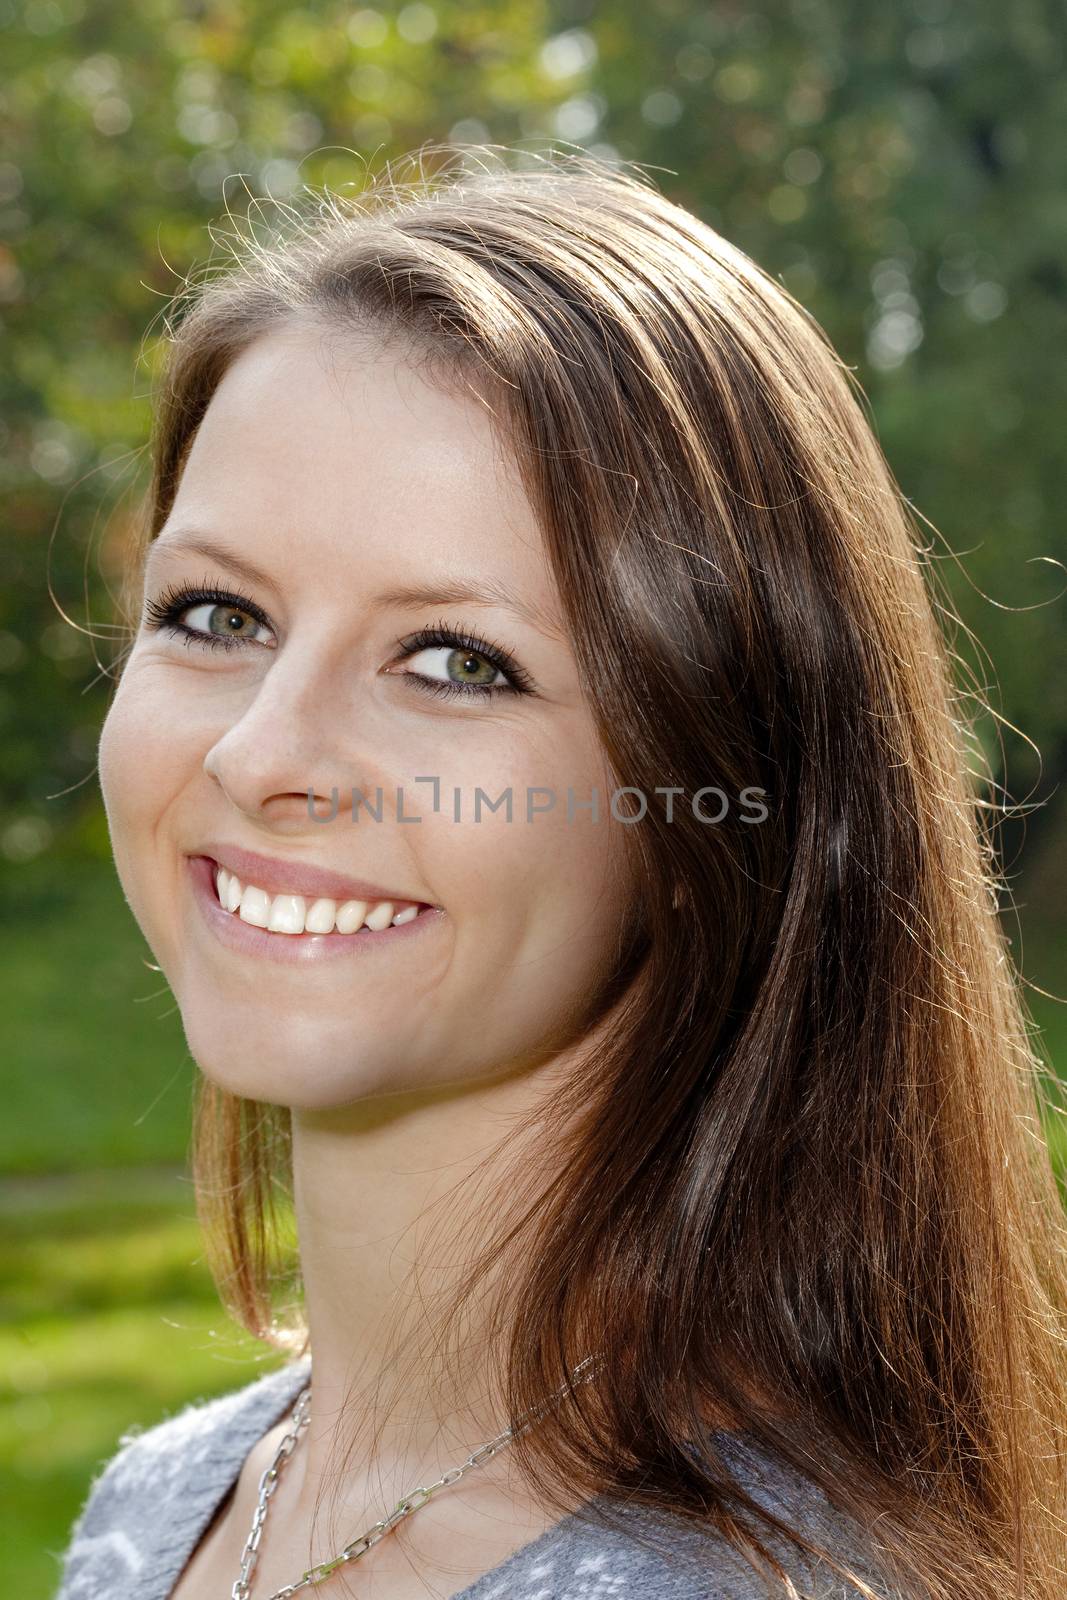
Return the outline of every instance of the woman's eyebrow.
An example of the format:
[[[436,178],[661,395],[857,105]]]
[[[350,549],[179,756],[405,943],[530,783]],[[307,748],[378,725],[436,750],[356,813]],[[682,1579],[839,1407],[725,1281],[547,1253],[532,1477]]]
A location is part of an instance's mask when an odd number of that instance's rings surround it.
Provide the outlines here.
[[[205,536],[188,531],[180,530],[161,534],[151,541],[146,552],[145,565],[148,566],[154,552],[183,554],[191,552],[201,554],[236,573],[251,584],[275,591],[275,583],[265,571],[246,559],[229,550],[222,544]]]
[[[549,637],[564,641],[566,636],[560,622],[535,603],[512,595],[505,586],[491,579],[396,586],[378,593],[373,603],[379,608],[396,607],[419,608],[430,605],[464,603],[505,608],[526,620]],[[159,535],[149,545],[148,558],[153,551],[200,554],[226,567],[254,585],[276,591],[276,586],[268,574],[253,563],[231,551],[221,542],[189,530],[179,530]]]
[[[549,636],[563,640],[565,635],[558,621],[537,605],[514,596],[503,586],[485,579],[477,581],[456,581],[448,583],[402,586],[379,592],[375,603],[380,606],[420,608],[431,605],[462,603],[499,607],[510,610]]]

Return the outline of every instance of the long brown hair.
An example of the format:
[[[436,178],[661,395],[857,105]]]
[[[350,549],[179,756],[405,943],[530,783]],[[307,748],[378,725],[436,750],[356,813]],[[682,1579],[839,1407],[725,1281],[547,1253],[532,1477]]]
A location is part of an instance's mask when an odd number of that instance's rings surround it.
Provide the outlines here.
[[[647,796],[647,812],[625,830],[643,889],[618,965],[584,1022],[621,997],[620,1017],[555,1103],[551,1172],[521,1221],[473,1266],[466,1288],[511,1250],[505,1378],[509,1415],[526,1414],[590,1349],[606,1353],[598,1378],[514,1445],[538,1492],[619,1496],[715,1528],[751,1562],[797,1593],[751,1523],[795,1533],[734,1488],[708,1419],[722,1416],[809,1479],[870,1534],[870,1551],[902,1593],[940,1600],[1053,1600],[1064,1592],[1067,1494],[1067,1228],[1040,1122],[1042,1084],[1017,971],[1000,927],[991,804],[969,776],[977,695],[954,680],[955,657],[934,612],[953,612],[864,412],[862,391],[805,308],[736,247],[660,193],[641,171],[570,154],[512,166],[424,145],[409,180],[395,162],[353,199],[319,191],[181,293],[167,326],[142,539],[154,538],[167,516],[190,444],[223,372],[252,340],[282,324],[304,322],[336,337],[367,326],[492,397],[543,530],[584,684],[614,775]],[[278,1341],[273,1204],[288,1182],[286,1114],[201,1085],[194,1164],[220,1292],[249,1329]],[[766,794],[765,820],[710,799],[691,803],[704,786]]]

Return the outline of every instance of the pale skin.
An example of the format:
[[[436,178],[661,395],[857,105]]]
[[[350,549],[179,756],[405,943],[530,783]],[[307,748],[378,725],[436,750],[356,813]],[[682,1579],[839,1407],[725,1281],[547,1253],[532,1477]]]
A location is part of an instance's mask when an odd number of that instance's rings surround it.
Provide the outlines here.
[[[458,1463],[508,1422],[487,1399],[476,1355],[460,1379],[446,1384],[433,1355],[434,1310],[481,1238],[475,1200],[502,1175],[492,1150],[514,1121],[579,1066],[590,1037],[558,1046],[560,1032],[596,990],[634,905],[620,826],[605,816],[612,782],[566,633],[538,522],[477,394],[433,384],[398,352],[336,332],[291,325],[262,337],[227,370],[196,435],[173,506],[146,564],[145,598],[172,584],[238,586],[270,619],[234,649],[208,648],[142,623],[102,731],[99,766],[117,868],[127,900],[175,996],[191,1054],[205,1075],[239,1095],[292,1108],[295,1202],[314,1371],[312,1421],[272,1503],[252,1594],[266,1597],[366,1529],[410,1490]],[[222,944],[190,889],[187,858],[218,837],[269,856],[393,885],[444,910],[434,928],[359,959],[282,965]],[[454,1595],[561,1517],[523,1488],[507,1452],[435,1497],[349,1571],[355,1590],[376,1600]],[[284,1421],[259,1443],[172,1593],[183,1600],[229,1595],[252,1520],[258,1479],[285,1429]],[[437,697],[403,675],[445,678],[456,652],[441,644],[404,657],[396,641],[441,620],[506,648],[533,680],[533,693]],[[471,601],[404,607],[379,601],[387,588],[490,580],[532,614]],[[344,1398],[357,1443],[331,1516],[329,1500],[309,1550],[313,1514]],[[417,774],[440,774],[443,794],[515,791],[516,811],[454,821],[450,800],[436,816]],[[268,582],[249,584],[228,564],[188,549],[193,529],[261,569]],[[512,1147],[510,1193],[530,1199],[539,1145]],[[383,787],[387,818],[353,826],[346,796]],[[521,805],[528,785],[553,788],[558,806],[528,825]],[[336,785],[342,802],[326,826],[309,816],[308,789],[327,800]],[[601,816],[565,816],[568,784],[580,801],[599,789]],[[399,783],[418,825],[401,825],[388,811]],[[206,630],[212,607],[190,602],[183,619]],[[470,1351],[478,1351],[478,1319],[464,1325]],[[316,1592],[344,1592],[343,1575]]]

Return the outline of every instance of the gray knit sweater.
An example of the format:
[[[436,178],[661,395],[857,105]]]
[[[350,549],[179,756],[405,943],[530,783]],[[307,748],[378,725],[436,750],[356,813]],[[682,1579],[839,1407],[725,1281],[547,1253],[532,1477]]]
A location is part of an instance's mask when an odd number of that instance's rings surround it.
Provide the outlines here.
[[[190,1407],[144,1432],[130,1431],[94,1482],[70,1537],[56,1600],[167,1600],[182,1570],[233,1484],[251,1447],[286,1414],[309,1376],[309,1362],[301,1361],[272,1372],[231,1394]],[[763,1586],[752,1569],[712,1531],[689,1526],[679,1517],[602,1499],[615,1512],[618,1531],[607,1531],[576,1510],[455,1595],[450,1600],[708,1600],[762,1600],[783,1590]],[[848,1559],[881,1599],[892,1600],[865,1554],[866,1544],[856,1524],[836,1511],[814,1485],[763,1453],[743,1435],[719,1436],[731,1467],[760,1504],[787,1518],[796,1529],[818,1536],[838,1559]],[[825,1565],[803,1560],[794,1547],[767,1540],[807,1600],[860,1600],[859,1593]]]

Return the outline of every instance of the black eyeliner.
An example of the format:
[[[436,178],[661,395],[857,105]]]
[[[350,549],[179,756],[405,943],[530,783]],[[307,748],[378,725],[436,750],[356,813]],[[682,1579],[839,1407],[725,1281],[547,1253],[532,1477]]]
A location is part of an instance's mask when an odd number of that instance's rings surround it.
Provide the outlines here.
[[[397,648],[413,655],[423,649],[446,645],[470,651],[482,657],[513,681],[515,693],[532,693],[535,688],[533,680],[506,648],[465,630],[452,627],[442,618],[434,625],[397,640]]]
[[[198,585],[169,584],[157,596],[144,602],[144,619],[151,628],[173,627],[178,633],[184,630],[176,620],[177,616],[192,605],[210,603],[246,612],[263,627],[271,626],[265,613],[252,598],[238,591],[225,590],[205,579]],[[187,629],[193,637],[209,637]]]

